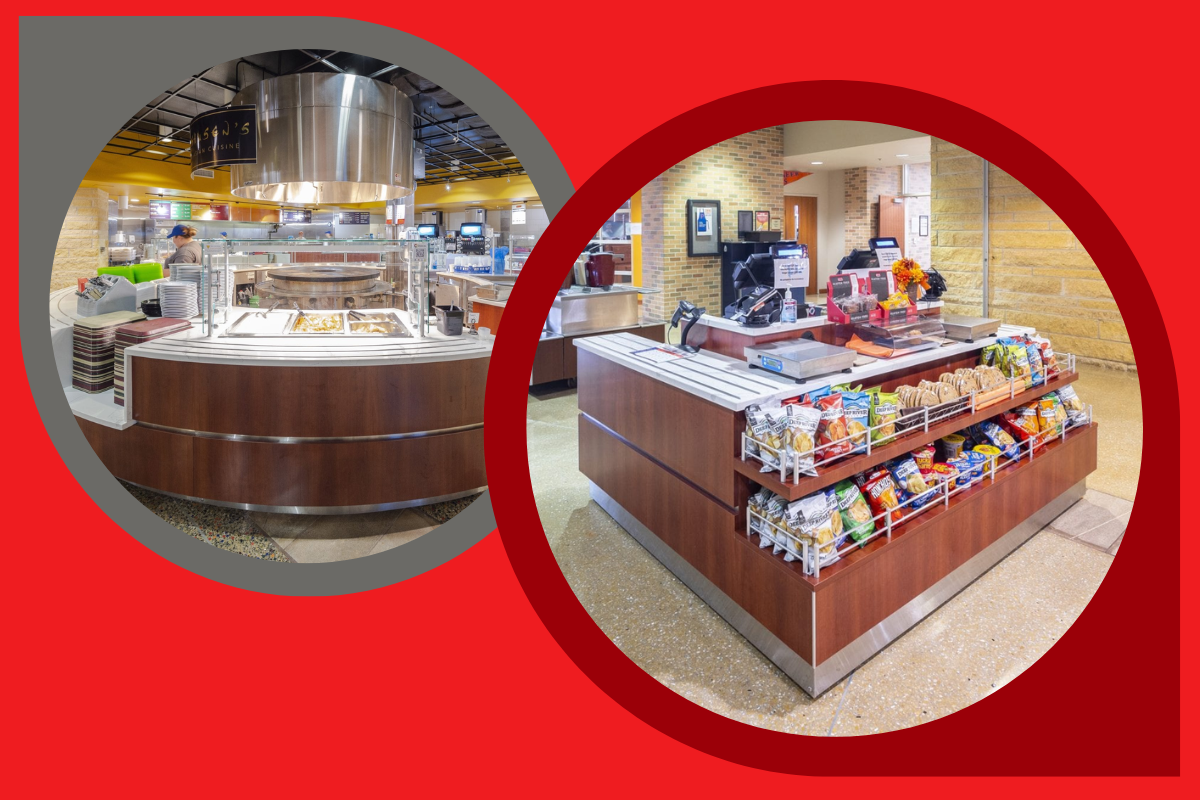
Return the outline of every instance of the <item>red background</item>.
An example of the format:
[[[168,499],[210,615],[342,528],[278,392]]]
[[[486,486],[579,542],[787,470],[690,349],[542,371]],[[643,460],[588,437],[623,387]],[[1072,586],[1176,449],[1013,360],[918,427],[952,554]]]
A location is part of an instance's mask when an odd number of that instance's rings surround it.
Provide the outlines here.
[[[560,649],[528,603],[496,534],[450,564],[397,586],[340,598],[281,598],[236,590],[195,576],[146,550],[105,517],[73,481],[40,425],[25,381],[16,379],[9,394],[8,445],[30,482],[10,474],[5,581],[6,719],[18,742],[4,779],[24,792],[77,793],[112,785],[126,794],[293,792],[350,796],[368,791],[513,789],[588,793],[848,789],[846,778],[796,778],[740,766],[680,744],[641,721],[598,689]],[[1169,280],[1188,259],[1195,135],[1180,119],[1192,97],[1190,20],[1166,18],[1152,2],[1109,16],[1093,5],[966,10],[961,4],[928,2],[902,14],[894,5],[863,2],[826,8],[688,3],[661,10],[647,4],[582,8],[530,2],[503,6],[462,3],[425,15],[409,7],[369,18],[441,44],[490,76],[528,112],[555,147],[577,187],[640,134],[700,104],[745,89],[786,81],[828,79],[878,81],[927,92],[982,112],[1028,139],[1073,175],[1113,220],[1146,273],[1180,355],[1189,306],[1171,300]],[[1146,621],[1173,621],[1171,572],[1196,555],[1192,538],[1149,521],[1133,526],[1101,594],[1139,580],[1160,590],[1153,604],[1135,592],[1120,594],[1134,624],[1089,610],[1051,654],[1072,646],[1074,662],[1042,681],[1048,658],[996,696],[1012,709],[1004,726],[962,730],[958,735],[995,754],[996,772],[1028,756],[1025,744],[1035,726],[1054,725],[1064,775],[1104,757],[1137,772],[1169,772],[1179,761],[1178,711],[1194,699],[1186,685],[1181,699],[1171,674],[1145,670],[1144,651],[1172,652],[1177,645]],[[521,419],[513,418],[508,458],[491,448],[496,420],[489,416],[489,471],[525,468]],[[1178,464],[1164,462],[1145,474],[1158,509],[1178,502]],[[1059,713],[1067,698],[1082,692],[1107,711],[1102,728]],[[849,775],[881,745],[907,749],[899,735],[864,740],[842,766]],[[4,347],[11,375],[22,369],[11,292]],[[933,774],[952,770],[934,749],[920,748],[910,757]],[[929,778],[855,788],[928,793]],[[70,508],[71,526],[43,517],[46,508]],[[327,4],[294,2],[292,13],[326,14]],[[1142,372],[1146,408],[1155,413],[1153,376]],[[803,741],[779,754],[790,763],[804,758]],[[6,152],[16,155],[16,127],[5,126]],[[10,220],[23,210],[12,192],[4,198]],[[59,12],[95,13],[95,6],[64,3]],[[590,124],[585,113],[596,96],[606,98]],[[7,44],[17,49],[16,27],[10,23]],[[963,713],[924,727],[945,728]],[[1182,393],[1194,385],[1182,369]],[[1108,778],[1096,788],[1125,787]]]

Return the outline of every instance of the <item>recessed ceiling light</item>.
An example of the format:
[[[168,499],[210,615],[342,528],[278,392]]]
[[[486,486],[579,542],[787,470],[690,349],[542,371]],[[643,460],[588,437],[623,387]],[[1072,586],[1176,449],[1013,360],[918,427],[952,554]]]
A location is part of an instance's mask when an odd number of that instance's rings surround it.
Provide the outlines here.
[[[907,154],[897,154],[896,157],[901,158],[905,158],[910,156]]]
[[[824,163],[821,161],[813,161],[815,162],[810,162],[811,165],[821,165]]]
[[[168,154],[161,151],[150,149],[148,149],[144,152],[162,155],[166,155]]]

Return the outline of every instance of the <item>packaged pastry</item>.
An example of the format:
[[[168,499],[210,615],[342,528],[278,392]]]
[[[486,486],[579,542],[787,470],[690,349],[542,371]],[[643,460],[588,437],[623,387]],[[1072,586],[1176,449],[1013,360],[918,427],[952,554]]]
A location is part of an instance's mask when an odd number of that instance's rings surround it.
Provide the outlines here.
[[[915,509],[922,507],[933,498],[932,494],[914,459],[910,457],[898,459],[892,463],[891,469],[892,475],[898,487],[902,489],[904,493],[912,498],[911,507]]]
[[[843,410],[848,432],[851,438],[852,452],[860,452],[866,449],[868,430],[870,423],[871,400],[872,395],[859,391],[847,391],[841,393]]]
[[[926,445],[914,450],[911,454],[919,470],[923,473],[930,472],[934,463],[935,449],[932,445]]]
[[[801,474],[813,476],[817,474],[815,467],[814,451],[818,429],[821,421],[822,412],[816,408],[797,405],[784,406],[784,440],[789,466],[793,465]]]
[[[1019,447],[1015,439],[999,425],[989,420],[980,424],[980,429],[993,446],[999,449],[1006,458],[1015,459],[1019,454]]]
[[[843,396],[839,394],[830,394],[815,401],[815,406],[821,415],[817,435],[817,444],[820,449],[816,456],[816,462],[828,461],[850,453],[853,446],[848,437],[848,427],[843,408]]]
[[[873,390],[870,420],[872,429],[871,434],[872,442],[884,443],[892,440],[896,434],[896,422],[899,417],[899,411],[898,398],[896,394]],[[878,426],[878,430],[873,430]]]
[[[896,486],[891,474],[885,467],[872,472],[865,480],[862,490],[873,512],[873,516],[880,517],[875,523],[877,528],[882,529],[886,527],[889,514],[893,524],[902,518],[904,513],[899,507],[900,501]]]
[[[939,481],[947,484],[947,491],[952,491],[955,487],[958,475],[958,471],[954,466],[947,463],[934,463],[932,473]]]
[[[866,500],[857,486],[851,481],[843,481],[834,486],[834,492],[837,498],[838,506],[845,532],[856,542],[861,542],[874,532],[874,526],[872,522],[873,515]]]
[[[939,445],[943,461],[948,461],[952,458],[958,457],[962,453],[965,442],[965,437],[958,434],[950,434],[939,440]]]

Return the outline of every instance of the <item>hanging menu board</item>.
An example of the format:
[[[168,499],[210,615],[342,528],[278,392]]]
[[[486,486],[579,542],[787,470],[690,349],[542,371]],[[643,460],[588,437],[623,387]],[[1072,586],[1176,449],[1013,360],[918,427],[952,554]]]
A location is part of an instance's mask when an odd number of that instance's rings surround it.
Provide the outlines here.
[[[150,204],[150,219],[192,220],[192,205],[188,203],[174,202],[163,200],[151,200]]]
[[[227,204],[214,204],[210,206],[210,219],[215,220],[230,220],[230,206]]]
[[[344,211],[339,214],[339,223],[345,225],[366,225],[370,224],[370,211],[352,211],[348,212]]]
[[[312,210],[280,210],[280,223],[311,223],[312,219]]]

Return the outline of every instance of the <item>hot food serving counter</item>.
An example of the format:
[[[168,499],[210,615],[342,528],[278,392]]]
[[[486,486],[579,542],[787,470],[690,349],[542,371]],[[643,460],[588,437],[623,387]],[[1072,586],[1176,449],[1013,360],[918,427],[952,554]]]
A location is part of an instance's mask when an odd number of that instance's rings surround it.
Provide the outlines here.
[[[952,343],[935,336],[892,357],[835,359],[837,372],[796,380],[772,373],[769,359],[780,343],[773,340],[756,353],[761,368],[751,369],[745,351],[732,355],[717,323],[689,341],[711,341],[726,354],[705,349],[694,355],[623,332],[578,340],[579,469],[590,479],[592,499],[811,696],[819,695],[998,562],[1082,496],[1085,478],[1097,465],[1097,427],[1071,385],[1077,379],[1073,356],[1054,352],[1033,330],[1001,326],[996,334]],[[822,322],[796,326],[793,337],[816,332],[805,348],[847,344],[850,330]]]
[[[116,477],[154,490],[224,506],[292,513],[349,513],[405,507],[466,496],[486,489],[483,453],[483,397],[492,346],[471,335],[447,336],[412,325],[406,312],[395,309],[320,311],[230,309],[220,335],[206,336],[198,318],[189,329],[118,349],[116,388],[94,394],[72,388],[72,337],[78,317],[73,289],[50,295],[51,326],[60,373],[78,423],[101,460]]]

